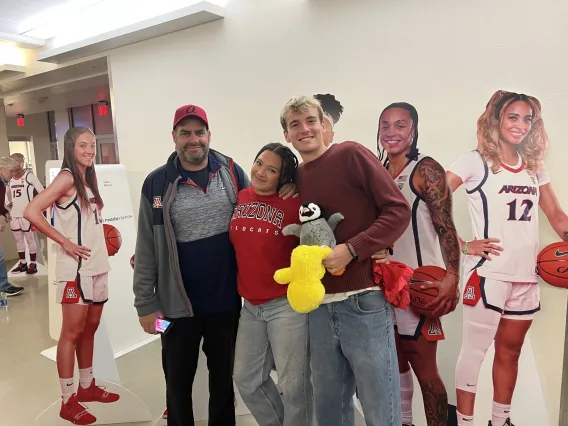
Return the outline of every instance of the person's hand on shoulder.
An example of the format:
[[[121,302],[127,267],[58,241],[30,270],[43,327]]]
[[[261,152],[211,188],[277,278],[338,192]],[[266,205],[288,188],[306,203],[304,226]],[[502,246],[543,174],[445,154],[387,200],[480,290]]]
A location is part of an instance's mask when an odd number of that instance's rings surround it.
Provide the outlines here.
[[[294,198],[299,196],[299,191],[297,190],[297,186],[293,183],[290,183],[283,185],[279,192],[279,196],[284,200],[294,197]]]

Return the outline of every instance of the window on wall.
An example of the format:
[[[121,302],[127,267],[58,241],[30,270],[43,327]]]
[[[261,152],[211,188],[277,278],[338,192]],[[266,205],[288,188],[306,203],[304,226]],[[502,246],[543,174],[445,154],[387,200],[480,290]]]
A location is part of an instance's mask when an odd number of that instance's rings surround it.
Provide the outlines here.
[[[102,164],[119,164],[119,160],[118,153],[117,144],[114,138],[114,135],[104,135],[102,136],[96,136],[97,144],[97,163]]]
[[[91,105],[86,105],[88,106],[84,106],[71,108],[71,113],[72,125],[73,127],[80,126],[86,127],[93,130],[93,117]]]
[[[118,146],[114,136],[114,128],[112,118],[112,114],[110,105],[108,106],[106,115],[99,115],[98,108],[98,104],[76,107],[70,109],[71,121],[72,126],[83,126],[92,130],[95,135],[97,145],[96,162],[99,164],[119,164]]]
[[[112,116],[111,107],[112,106],[108,105],[106,115],[99,115],[98,110],[98,105],[92,105],[93,114],[94,120],[94,134],[99,135],[113,134],[114,130]]]
[[[51,160],[59,160],[59,152],[57,142],[51,142],[50,145]]]

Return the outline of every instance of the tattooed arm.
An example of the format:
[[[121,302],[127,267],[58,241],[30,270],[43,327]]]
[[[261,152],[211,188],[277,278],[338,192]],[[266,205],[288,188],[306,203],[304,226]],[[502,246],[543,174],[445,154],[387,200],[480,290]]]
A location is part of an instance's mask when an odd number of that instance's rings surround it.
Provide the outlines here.
[[[546,216],[551,226],[563,241],[568,241],[568,217],[561,207],[559,202],[550,183],[540,186],[540,199],[539,204]]]
[[[428,305],[435,307],[433,314],[437,316],[446,314],[453,311],[457,305],[460,262],[460,244],[452,216],[452,192],[447,180],[445,171],[440,164],[431,158],[425,158],[418,165],[413,178],[414,186],[425,201],[430,213],[434,228],[439,238],[441,249],[447,272],[445,277],[439,283],[439,295]]]

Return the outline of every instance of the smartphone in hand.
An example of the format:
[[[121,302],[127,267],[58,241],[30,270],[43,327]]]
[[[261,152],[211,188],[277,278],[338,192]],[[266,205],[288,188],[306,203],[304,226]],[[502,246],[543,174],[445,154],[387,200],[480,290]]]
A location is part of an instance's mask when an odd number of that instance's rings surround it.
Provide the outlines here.
[[[171,328],[173,324],[169,321],[158,317],[156,318],[155,327],[156,331],[161,334],[166,334]]]

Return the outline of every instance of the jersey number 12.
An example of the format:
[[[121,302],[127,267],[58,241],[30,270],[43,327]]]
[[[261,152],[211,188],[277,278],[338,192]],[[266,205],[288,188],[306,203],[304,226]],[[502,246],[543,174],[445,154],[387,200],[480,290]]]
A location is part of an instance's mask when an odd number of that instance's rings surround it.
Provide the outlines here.
[[[517,218],[517,199],[516,199],[507,204],[509,207],[509,215],[508,220],[513,221],[531,221],[532,217],[530,215],[530,211],[534,204],[532,200],[526,199],[520,203],[522,212],[519,218]]]

